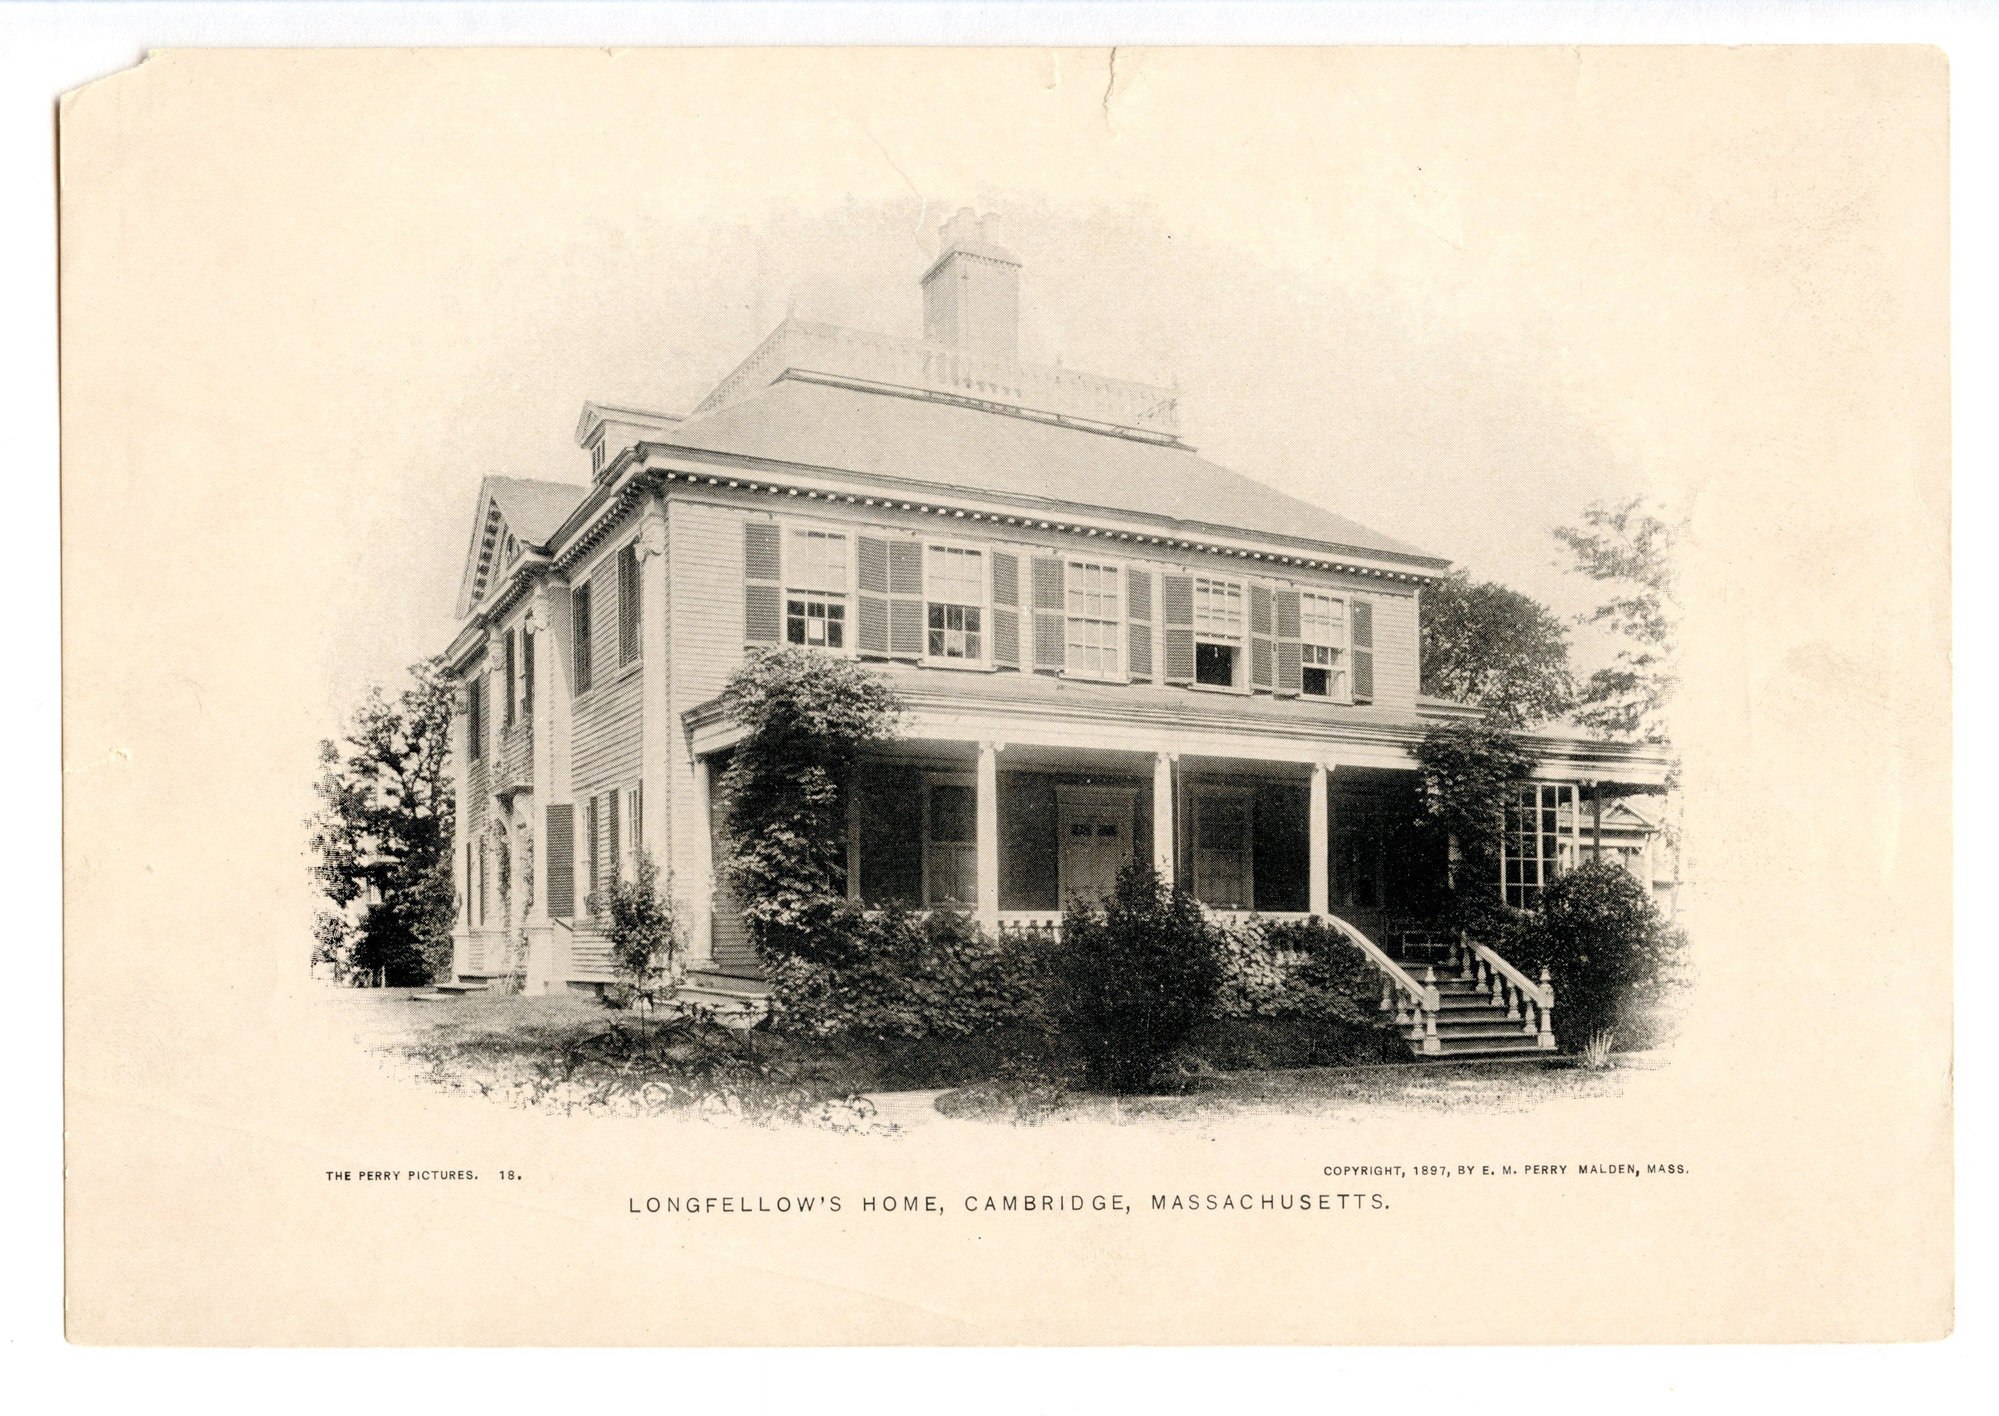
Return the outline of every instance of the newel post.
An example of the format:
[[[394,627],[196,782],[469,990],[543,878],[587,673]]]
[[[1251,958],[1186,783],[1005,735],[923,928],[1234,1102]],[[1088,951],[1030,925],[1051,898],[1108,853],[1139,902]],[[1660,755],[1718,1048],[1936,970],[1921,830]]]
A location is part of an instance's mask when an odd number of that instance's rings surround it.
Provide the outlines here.
[[[1539,1047],[1544,1050],[1553,1049],[1556,1044],[1551,1018],[1554,999],[1551,977],[1548,967],[1544,964],[1540,973],[1540,982],[1543,992],[1544,1001],[1540,1012],[1540,1030],[1538,1036]]]

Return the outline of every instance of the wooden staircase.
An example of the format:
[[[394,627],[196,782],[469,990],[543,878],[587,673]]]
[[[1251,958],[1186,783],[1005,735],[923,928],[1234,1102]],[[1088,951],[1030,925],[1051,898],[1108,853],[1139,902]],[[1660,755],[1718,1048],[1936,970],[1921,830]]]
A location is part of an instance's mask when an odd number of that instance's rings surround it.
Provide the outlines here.
[[[1398,1010],[1397,1021],[1414,1054],[1422,1061],[1499,1060],[1515,1057],[1528,1058],[1553,1051],[1555,1043],[1552,1026],[1553,989],[1545,969],[1538,983],[1490,949],[1466,938],[1453,943],[1444,963],[1412,966],[1409,973],[1420,980],[1425,995],[1421,1002]]]

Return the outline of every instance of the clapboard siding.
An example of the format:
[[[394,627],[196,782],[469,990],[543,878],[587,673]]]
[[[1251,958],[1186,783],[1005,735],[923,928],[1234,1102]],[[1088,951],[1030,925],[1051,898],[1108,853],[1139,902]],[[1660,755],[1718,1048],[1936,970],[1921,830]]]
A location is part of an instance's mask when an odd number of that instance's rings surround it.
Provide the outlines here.
[[[579,921],[571,937],[568,977],[581,981],[600,981],[612,979],[615,972],[611,955],[611,946],[608,937],[594,924]]]
[[[749,517],[768,518],[759,510],[690,502],[674,504],[669,515],[671,593],[673,613],[672,693],[677,704],[691,706],[713,699],[744,655],[743,524]]]
[[[571,787],[573,796],[580,801],[603,790],[635,784],[640,774],[641,710],[642,688],[640,666],[618,664],[618,580],[615,549],[628,538],[621,535],[597,558],[586,577],[591,589],[592,688],[572,701]]]

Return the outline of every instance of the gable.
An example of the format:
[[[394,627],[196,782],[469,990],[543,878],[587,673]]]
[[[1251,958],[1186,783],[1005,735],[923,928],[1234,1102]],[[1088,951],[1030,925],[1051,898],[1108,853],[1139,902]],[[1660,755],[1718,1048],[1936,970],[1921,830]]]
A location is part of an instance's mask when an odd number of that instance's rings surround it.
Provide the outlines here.
[[[544,554],[549,540],[586,493],[586,488],[569,484],[511,478],[487,477],[482,483],[458,599],[456,613],[462,619],[529,554]]]

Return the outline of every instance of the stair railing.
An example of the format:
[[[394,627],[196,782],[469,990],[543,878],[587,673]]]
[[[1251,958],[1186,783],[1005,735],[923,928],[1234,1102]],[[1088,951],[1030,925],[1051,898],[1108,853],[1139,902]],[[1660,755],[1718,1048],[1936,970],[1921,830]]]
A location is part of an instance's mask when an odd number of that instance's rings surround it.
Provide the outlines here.
[[[1406,1029],[1404,1036],[1427,1054],[1438,1054],[1441,1046],[1436,1027],[1436,1017],[1441,1005],[1433,969],[1426,968],[1426,979],[1421,983],[1360,929],[1336,916],[1327,913],[1319,918],[1367,956],[1383,975],[1383,988],[1378,1010],[1384,1012],[1394,1007],[1396,1027]]]
[[[1520,1023],[1522,1035],[1536,1037],[1539,1048],[1551,1051],[1556,1045],[1551,1016],[1556,997],[1548,969],[1544,964],[1537,982],[1488,946],[1462,933],[1451,963],[1459,969],[1460,981],[1473,983],[1482,990],[1490,985],[1492,1005],[1507,1007],[1506,1021]]]

